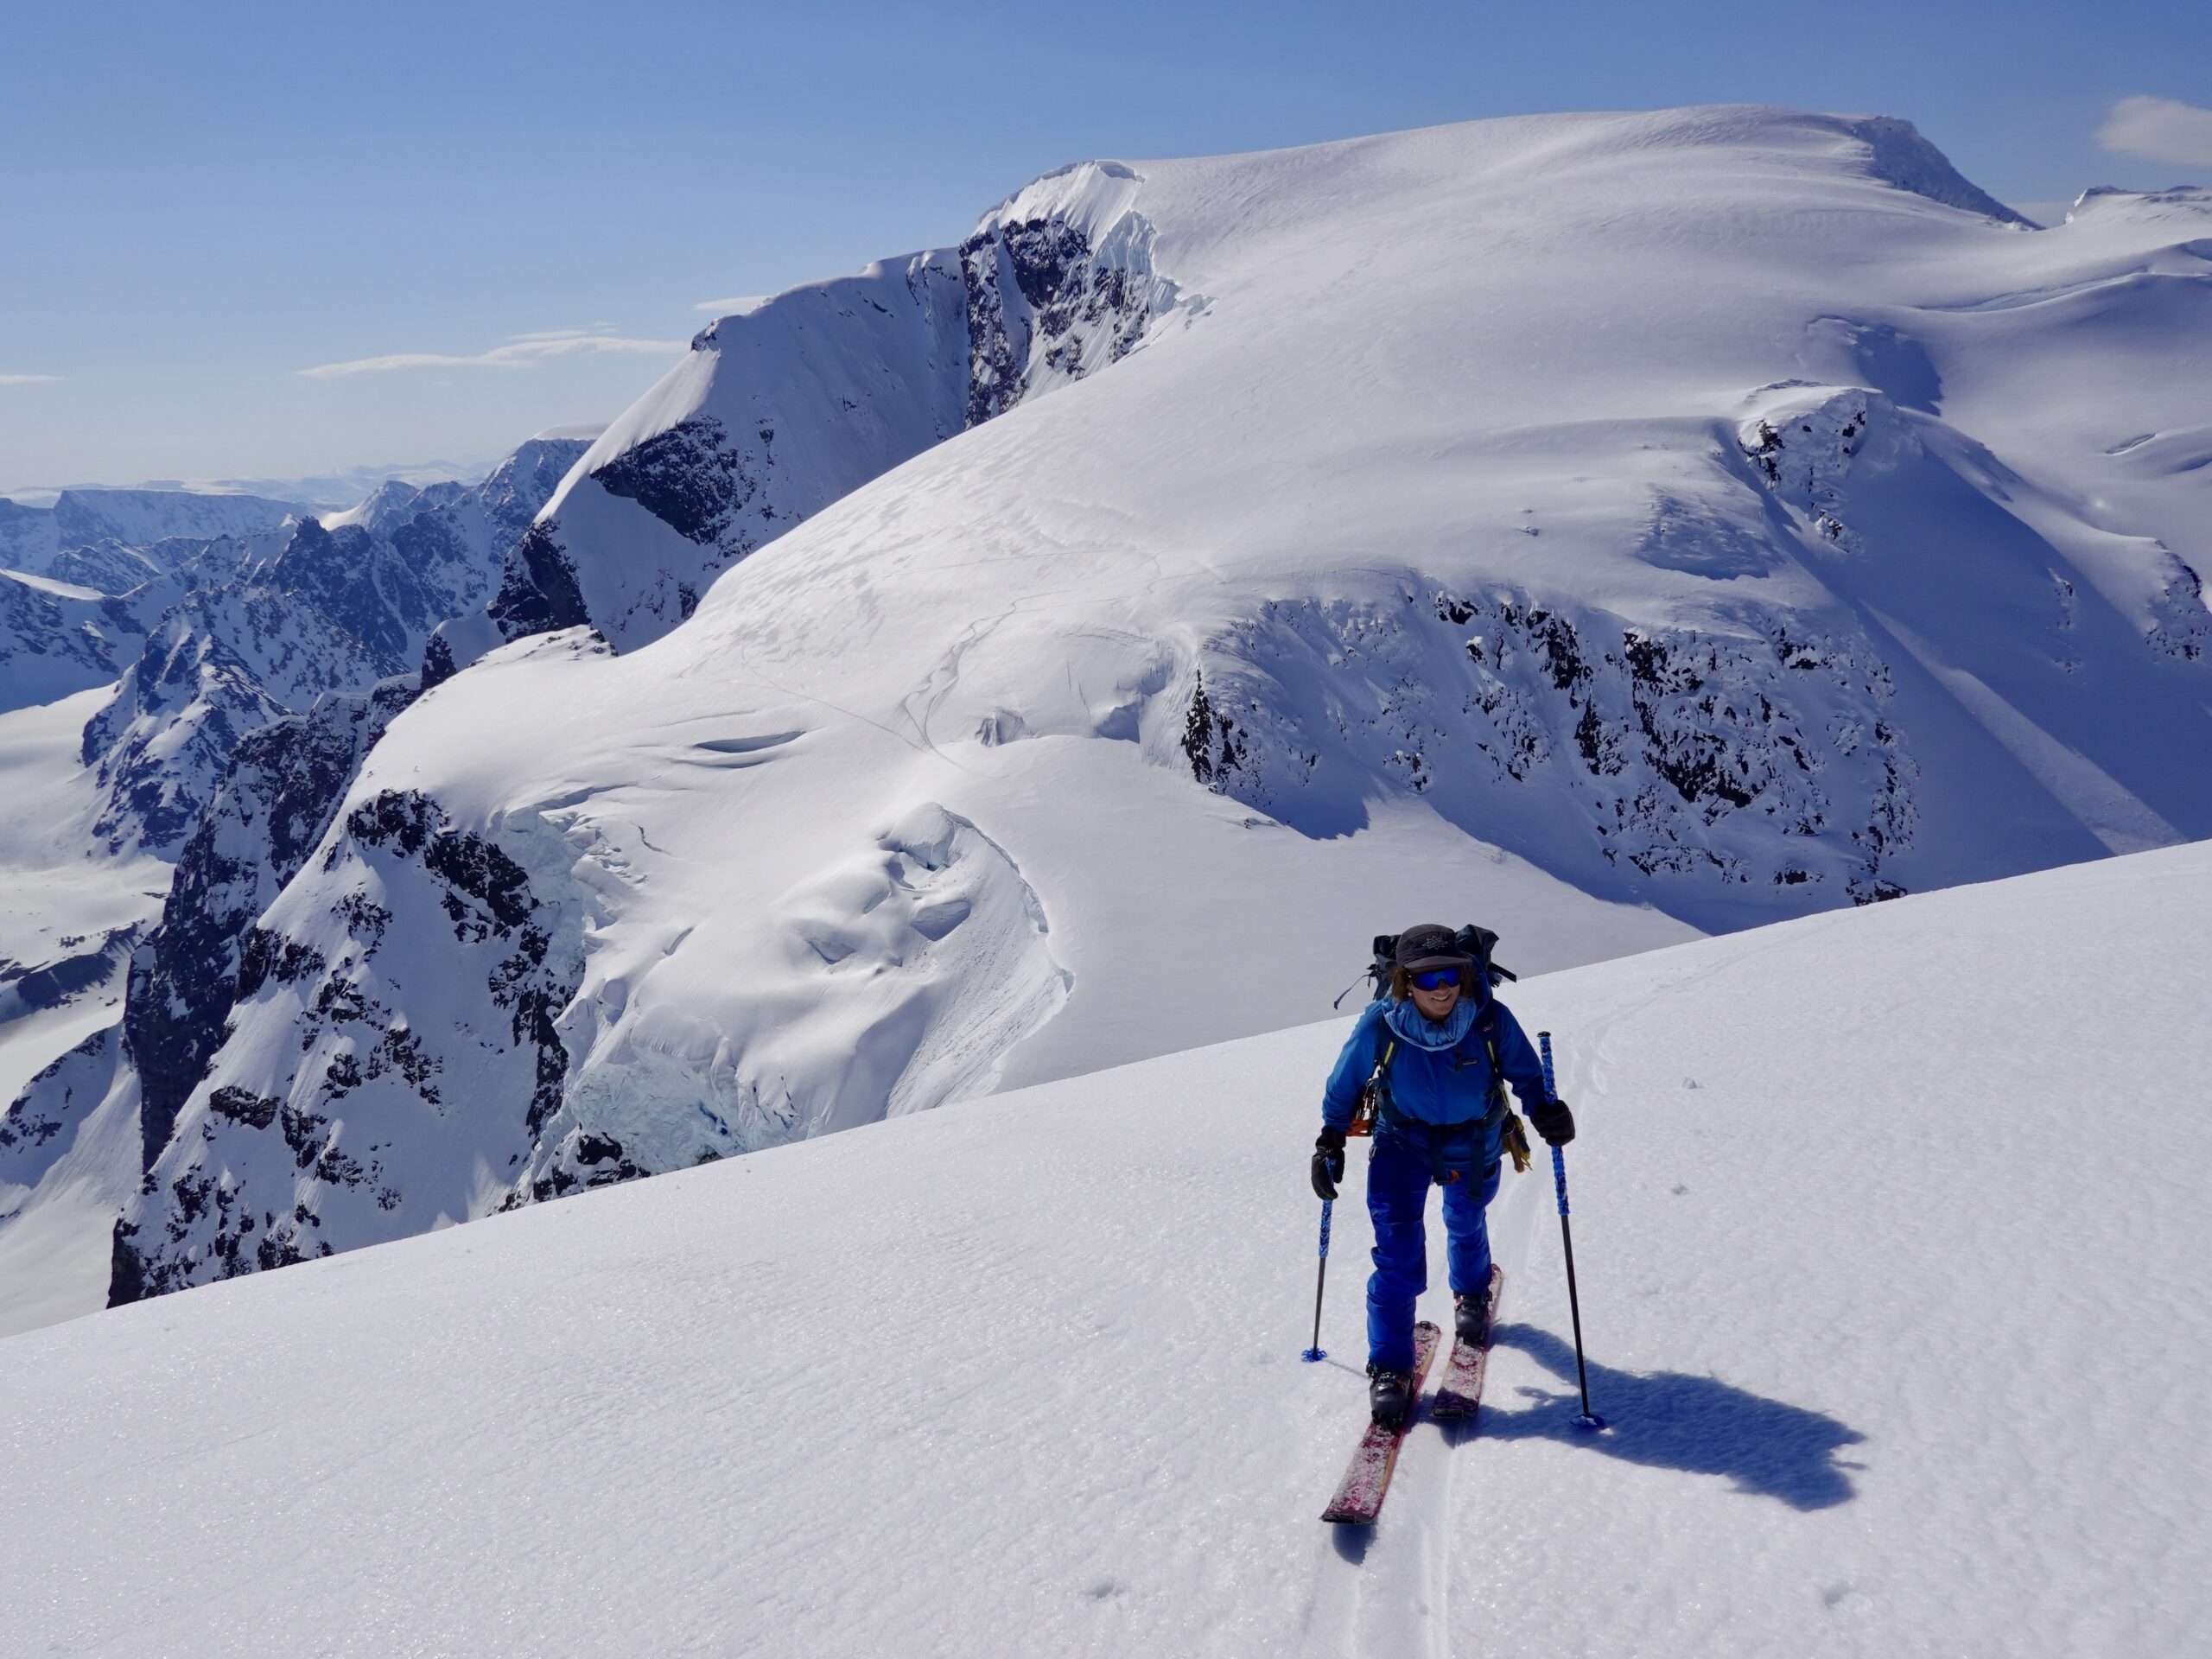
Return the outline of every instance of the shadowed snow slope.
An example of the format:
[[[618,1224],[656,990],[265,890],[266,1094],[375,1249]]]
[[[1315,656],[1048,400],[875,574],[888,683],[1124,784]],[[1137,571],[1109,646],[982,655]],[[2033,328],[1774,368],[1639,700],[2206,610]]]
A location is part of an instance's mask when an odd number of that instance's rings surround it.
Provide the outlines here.
[[[718,325],[579,461],[511,559],[473,644],[497,644],[394,720],[317,847],[238,949],[198,1077],[181,1077],[117,1241],[118,1300],[348,1248],[547,1196],[1289,1022],[1322,1007],[1371,933],[1431,913],[1498,926],[1517,969],[1544,969],[1807,912],[2212,834],[2212,623],[2199,580],[2211,468],[2188,467],[2212,362],[2212,209],[2112,201],[2042,233],[2000,219],[1902,123],[1727,108],[1489,122],[1262,156],[1071,168],[1019,191],[959,247],[788,296]]]
[[[1332,1532],[1316,1520],[1364,1416],[1360,1273],[1368,1236],[1357,1158],[1338,1216],[1320,1365],[1299,1363],[1311,1316],[1315,1214],[1304,1170],[1321,1084],[1346,1020],[1156,1059],[96,1316],[0,1346],[0,1603],[23,1650],[82,1653],[1048,1655],[2182,1653],[2212,1620],[2205,1507],[2212,1324],[2201,1282],[2212,1238],[2200,1195],[2212,1141],[2198,1087],[2212,1064],[2200,943],[2212,925],[2212,845],[2192,845],[1777,925],[1541,978],[1510,995],[1525,1024],[1554,1032],[1582,1133],[1570,1154],[1598,1440],[1573,1433],[1573,1366],[1548,1172],[1512,1178],[1491,1216],[1507,1294],[1480,1429],[1458,1444],[1419,1424],[1372,1536]],[[1439,1248],[1424,1312],[1448,1318]]]

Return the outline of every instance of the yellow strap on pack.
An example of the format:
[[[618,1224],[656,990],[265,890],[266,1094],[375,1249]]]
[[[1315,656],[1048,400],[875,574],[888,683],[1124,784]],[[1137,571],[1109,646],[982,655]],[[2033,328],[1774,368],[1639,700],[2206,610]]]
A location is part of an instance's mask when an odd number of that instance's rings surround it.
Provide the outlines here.
[[[1506,1113],[1502,1132],[1503,1144],[1511,1158],[1516,1173],[1526,1173],[1531,1166],[1532,1157],[1530,1145],[1520,1116],[1510,1109]]]

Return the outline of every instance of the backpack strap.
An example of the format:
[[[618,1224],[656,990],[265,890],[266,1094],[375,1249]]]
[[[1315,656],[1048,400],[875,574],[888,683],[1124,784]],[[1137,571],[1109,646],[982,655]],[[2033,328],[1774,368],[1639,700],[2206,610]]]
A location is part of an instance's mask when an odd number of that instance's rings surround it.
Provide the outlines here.
[[[1371,1135],[1388,1099],[1388,1071],[1396,1046],[1395,1033],[1387,1035],[1382,1054],[1363,1091],[1352,1120],[1346,1131],[1348,1137]]]
[[[1521,1119],[1508,1105],[1503,1076],[1497,1046],[1496,1002],[1490,1002],[1479,1021],[1491,1066],[1491,1116],[1502,1118],[1502,1145],[1513,1161],[1516,1173],[1526,1173],[1530,1166],[1532,1156],[1529,1143]]]

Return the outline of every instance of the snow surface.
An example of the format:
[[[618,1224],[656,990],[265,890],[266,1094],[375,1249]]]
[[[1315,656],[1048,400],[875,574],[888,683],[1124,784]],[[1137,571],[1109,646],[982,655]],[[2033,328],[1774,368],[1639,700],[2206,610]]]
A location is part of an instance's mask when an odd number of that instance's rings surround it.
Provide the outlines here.
[[[157,858],[95,859],[86,857],[100,800],[93,778],[79,764],[78,747],[84,723],[107,700],[109,688],[97,688],[52,703],[0,713],[0,957],[36,965],[68,955],[72,938],[92,938],[149,922],[158,914],[170,879],[168,867]]]
[[[2212,1061],[2202,942],[2212,922],[2212,844],[2199,844],[1791,922],[1545,977],[1510,994],[1525,1024],[1553,1031],[1582,1134],[1568,1153],[1593,1402],[1615,1427],[1581,1437],[1548,1172],[1510,1179],[1491,1217],[1507,1294],[1480,1427],[1414,1428],[1380,1525],[1358,1534],[1317,1521],[1363,1418],[1359,1160],[1338,1211],[1319,1365],[1306,1365],[1316,1217],[1304,1169],[1322,1077],[1350,1024],[1341,1019],[1002,1096],[70,1323],[0,1347],[0,1601],[21,1651],[79,1654],[2184,1654],[2211,1628],[2209,1220],[2199,1192],[2212,1145],[2199,1087]],[[1425,1312],[1446,1312],[1438,1247]]]

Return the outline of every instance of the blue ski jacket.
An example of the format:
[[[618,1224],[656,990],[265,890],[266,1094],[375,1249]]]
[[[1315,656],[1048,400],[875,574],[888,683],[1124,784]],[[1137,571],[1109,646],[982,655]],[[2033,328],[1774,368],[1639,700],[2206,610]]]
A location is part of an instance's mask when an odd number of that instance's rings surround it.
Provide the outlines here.
[[[1479,1024],[1485,1007],[1496,1010],[1492,1035],[1501,1071],[1525,1109],[1545,1099],[1541,1059],[1512,1013],[1484,986],[1463,995],[1445,1023],[1429,1021],[1411,1001],[1378,1001],[1363,1011],[1324,1088],[1324,1123],[1340,1130],[1350,1126],[1363,1086],[1373,1073],[1387,1043],[1395,1039],[1387,1079],[1388,1097],[1394,1115],[1426,1128],[1453,1128],[1478,1122],[1488,1115],[1491,1072],[1490,1056]],[[1481,1161],[1496,1160],[1497,1132],[1495,1126]]]

